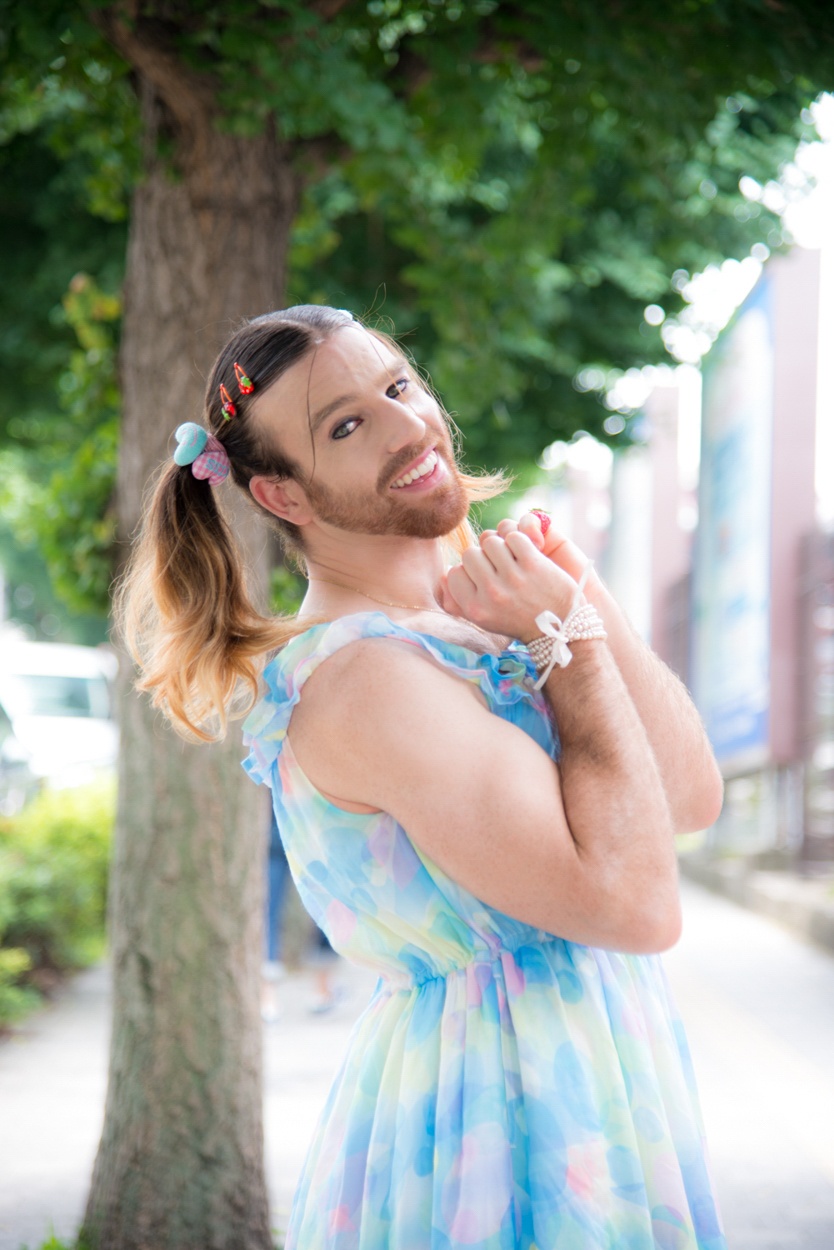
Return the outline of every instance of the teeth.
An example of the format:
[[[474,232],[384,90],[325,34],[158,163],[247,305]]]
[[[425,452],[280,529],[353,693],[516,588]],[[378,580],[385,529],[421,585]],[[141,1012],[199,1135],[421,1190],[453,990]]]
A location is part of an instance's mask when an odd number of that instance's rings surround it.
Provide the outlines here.
[[[399,478],[392,484],[394,488],[401,488],[427,475],[433,470],[437,463],[437,454],[432,450],[428,454],[422,462],[406,474]]]

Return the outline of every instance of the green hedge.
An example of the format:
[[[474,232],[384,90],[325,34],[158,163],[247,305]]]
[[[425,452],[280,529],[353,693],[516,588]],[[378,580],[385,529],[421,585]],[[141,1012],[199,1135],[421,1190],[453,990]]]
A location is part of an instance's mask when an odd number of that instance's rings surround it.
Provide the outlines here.
[[[32,1008],[63,972],[89,964],[103,953],[108,869],[115,805],[115,785],[105,781],[83,788],[43,792],[15,817],[0,820],[0,1028]]]

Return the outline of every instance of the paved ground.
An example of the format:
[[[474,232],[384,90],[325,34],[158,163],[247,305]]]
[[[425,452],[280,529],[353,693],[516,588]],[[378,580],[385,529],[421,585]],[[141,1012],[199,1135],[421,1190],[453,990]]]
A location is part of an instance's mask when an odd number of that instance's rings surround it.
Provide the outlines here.
[[[109,976],[103,965],[78,975],[56,1003],[28,1019],[12,1037],[0,1043],[0,1250],[39,1247],[52,1230],[61,1238],[71,1238],[80,1223],[103,1118],[109,1027]],[[264,1026],[264,1111],[267,1169],[274,1226],[284,1229],[295,1184],[316,1119],[358,1013],[370,995],[375,977],[342,963],[334,979],[346,996],[329,1015],[314,1016],[307,1010],[315,995],[311,973],[292,976],[280,985],[281,1013],[278,1022]]]
[[[834,958],[762,918],[690,885],[685,888],[685,938],[666,958],[666,964],[687,1028],[700,1086],[717,1187],[722,1201],[730,1250],[834,1250]]]
[[[101,1126],[106,1080],[108,1025],[108,981],[105,969],[99,967],[77,977],[55,1004],[30,1017],[12,1037],[0,1043],[0,1247],[4,1250],[17,1250],[21,1243],[41,1244],[53,1225],[57,1235],[71,1235],[80,1220],[85,1192]]]
[[[834,960],[766,921],[691,885],[685,885],[685,938],[666,961],[688,1027],[712,1147],[713,1163],[726,1218],[730,1250],[833,1250],[834,1232]],[[107,1037],[107,976],[102,968],[80,976],[57,1003],[30,1019],[20,1033],[0,1044],[0,1250],[39,1246],[51,1229],[68,1238],[78,1224],[101,1124]],[[282,988],[284,1007],[280,1022],[265,1027],[265,1111],[268,1168],[275,1223],[282,1227],[307,1141],[355,1017],[371,990],[369,977],[344,967],[339,974],[350,996],[331,1016],[312,1017],[305,1010],[313,989],[307,975],[291,978]]]

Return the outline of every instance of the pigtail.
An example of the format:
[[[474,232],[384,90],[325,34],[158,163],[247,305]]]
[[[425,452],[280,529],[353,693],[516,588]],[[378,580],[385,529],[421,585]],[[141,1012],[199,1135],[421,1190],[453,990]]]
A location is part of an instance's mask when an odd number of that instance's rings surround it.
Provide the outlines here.
[[[154,706],[160,707],[183,736],[209,742],[224,737],[229,715],[244,714],[258,696],[260,671],[265,657],[299,631],[294,619],[266,618],[254,608],[245,585],[242,556],[217,505],[212,486],[194,477],[190,468],[169,463],[162,471],[147,508],[142,532],[116,596],[116,619],[128,648],[142,671],[136,688],[151,693]]]

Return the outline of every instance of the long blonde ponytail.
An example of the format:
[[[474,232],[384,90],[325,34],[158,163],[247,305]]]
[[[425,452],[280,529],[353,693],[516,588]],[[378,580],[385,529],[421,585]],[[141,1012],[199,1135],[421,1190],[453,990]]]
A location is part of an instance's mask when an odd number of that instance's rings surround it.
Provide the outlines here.
[[[174,463],[164,468],[151,497],[142,533],[127,571],[118,588],[115,602],[116,618],[124,638],[141,671],[136,688],[151,693],[154,706],[160,707],[183,736],[208,742],[224,736],[229,715],[243,714],[256,698],[264,656],[285,644],[299,629],[295,618],[265,617],[254,608],[245,583],[242,556],[218,507],[212,490]]]

